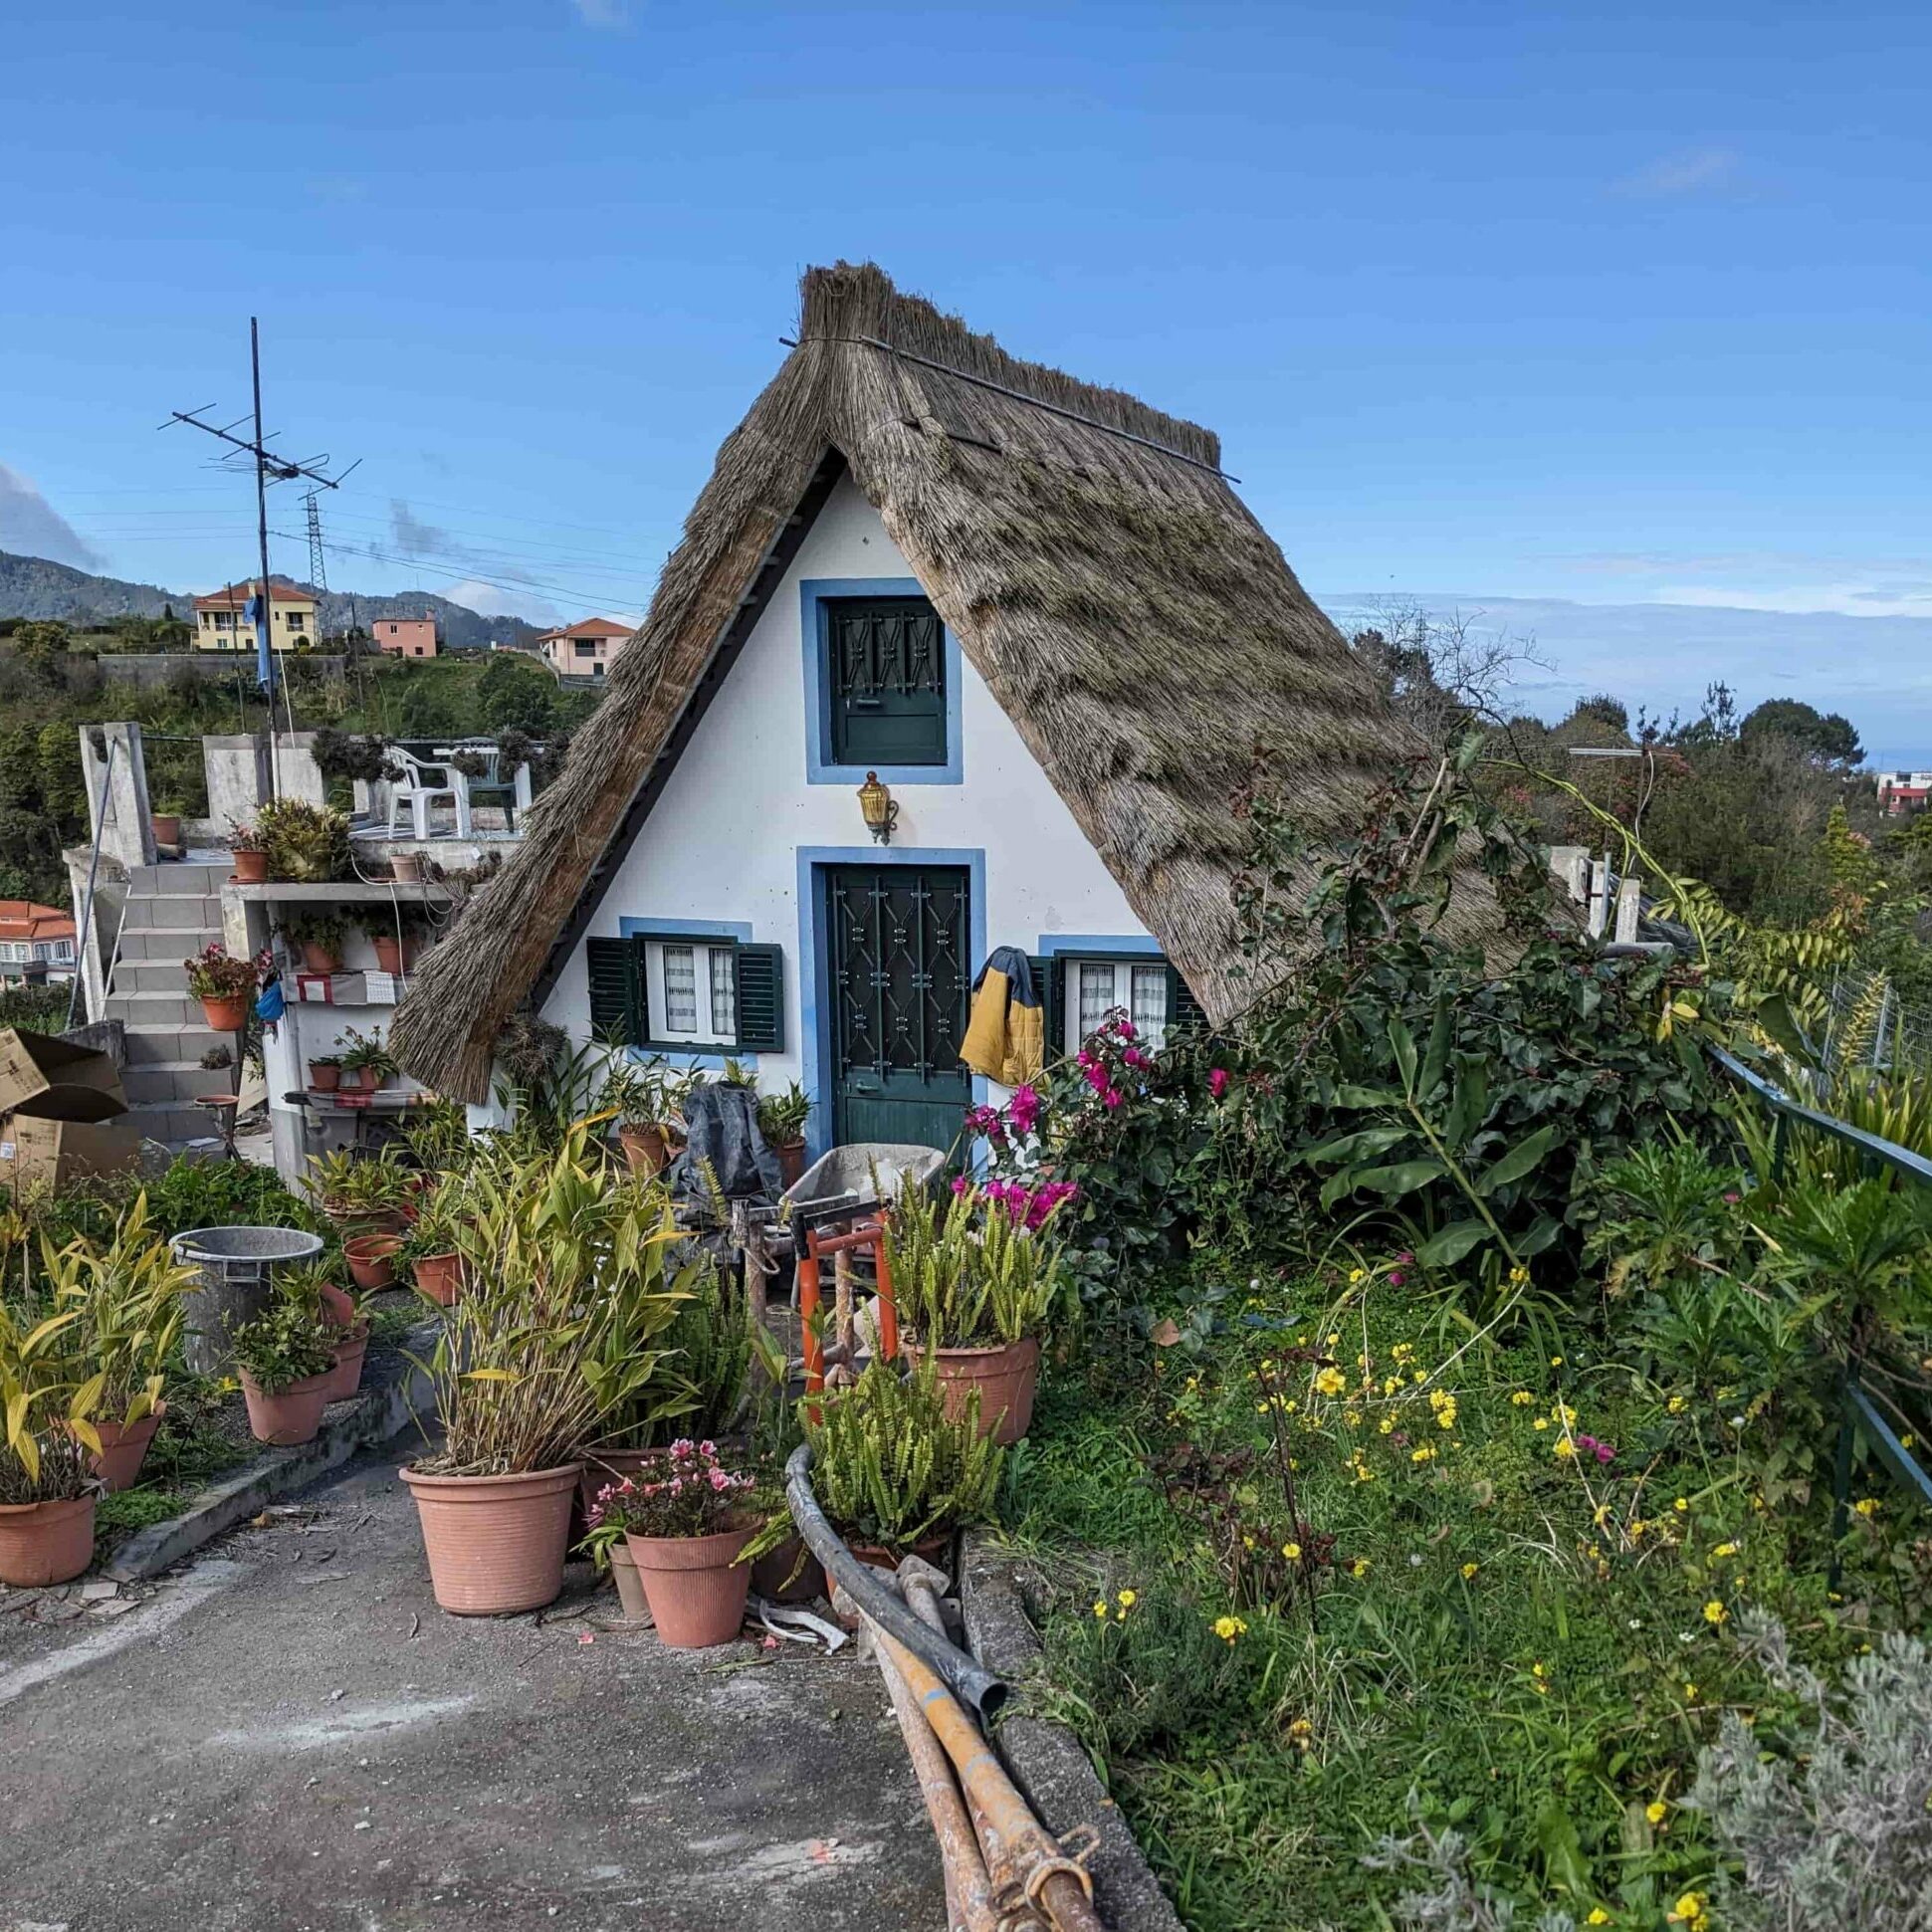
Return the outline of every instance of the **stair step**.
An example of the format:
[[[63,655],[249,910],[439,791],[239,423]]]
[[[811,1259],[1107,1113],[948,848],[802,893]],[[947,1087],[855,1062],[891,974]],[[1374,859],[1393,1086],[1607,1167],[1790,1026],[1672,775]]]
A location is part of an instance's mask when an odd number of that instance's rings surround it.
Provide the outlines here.
[[[118,934],[118,949],[121,960],[158,961],[179,963],[198,948],[198,943],[205,936],[220,936],[220,927],[195,930],[123,923]]]
[[[144,1026],[137,1030],[131,1028],[124,1034],[127,1068],[182,1063],[197,1063],[215,1045],[225,1046],[232,1052],[235,1044],[231,1035],[217,1035],[201,1023],[197,1001],[197,1022],[189,1026]]]
[[[126,1117],[141,1138],[175,1144],[195,1140],[218,1138],[218,1123],[212,1111],[173,1103],[148,1103],[131,1106]]]
[[[103,1017],[122,1020],[129,1029],[161,1029],[174,1030],[205,1023],[200,1001],[185,994],[160,991],[116,991],[107,995]]]
[[[137,1065],[130,1064],[122,1073],[122,1086],[131,1107],[153,1105],[189,1105],[199,1095],[233,1092],[234,1069],[205,1069],[193,1061],[167,1061]]]
[[[223,927],[221,901],[217,895],[193,894],[178,896],[129,896],[123,917],[130,923],[144,927],[220,933]]]
[[[232,865],[167,863],[129,868],[130,896],[157,897],[205,896],[218,894],[232,874]]]
[[[116,966],[113,977],[113,989],[122,992],[160,991],[185,995],[187,988],[187,970],[182,959],[123,959]]]

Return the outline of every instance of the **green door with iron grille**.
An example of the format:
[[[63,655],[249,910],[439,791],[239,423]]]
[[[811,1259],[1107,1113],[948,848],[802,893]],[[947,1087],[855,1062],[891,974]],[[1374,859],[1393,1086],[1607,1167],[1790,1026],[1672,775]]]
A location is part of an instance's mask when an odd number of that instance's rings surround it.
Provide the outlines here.
[[[833,1001],[831,1069],[836,1137],[840,1143],[897,1142],[952,1149],[961,1137],[963,1112],[969,1099],[969,1075],[957,1056],[966,1029],[970,979],[968,874],[965,868],[908,866],[829,867],[824,880]]]

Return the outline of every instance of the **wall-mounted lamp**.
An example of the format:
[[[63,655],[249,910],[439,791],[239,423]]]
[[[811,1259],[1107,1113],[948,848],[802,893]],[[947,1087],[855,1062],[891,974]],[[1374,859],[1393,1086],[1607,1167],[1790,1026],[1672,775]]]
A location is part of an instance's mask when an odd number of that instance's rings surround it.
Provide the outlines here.
[[[858,796],[864,820],[875,842],[889,846],[898,819],[900,807],[875,771],[868,770],[865,781],[858,789]]]

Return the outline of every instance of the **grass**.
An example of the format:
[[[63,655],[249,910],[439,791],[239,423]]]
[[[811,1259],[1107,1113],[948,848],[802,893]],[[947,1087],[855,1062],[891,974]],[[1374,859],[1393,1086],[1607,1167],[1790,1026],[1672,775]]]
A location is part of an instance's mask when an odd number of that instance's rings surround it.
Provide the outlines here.
[[[1213,1932],[1394,1925],[1405,1881],[1365,1867],[1362,1855],[1417,1819],[1467,1837],[1476,1876],[1525,1908],[1557,1906],[1615,1925],[1658,1927],[1674,1898],[1708,1882],[1714,1858],[1699,1818],[1678,1805],[1722,1707],[1746,1709],[1775,1744],[1782,1706],[1733,1643],[1730,1625],[1746,1603],[1774,1610],[1812,1661],[1839,1665],[1879,1626],[1917,1620],[1925,1609],[1907,1575],[1917,1525],[1895,1493],[1857,1524],[1841,1602],[1826,1591],[1824,1505],[1763,1507],[1752,1427],[1649,1384],[1614,1360],[1551,1359],[1542,1348],[1471,1349],[1451,1361],[1396,1292],[1335,1324],[1304,1318],[1321,1297],[1281,1293],[1196,1359],[1167,1353],[1150,1389],[1098,1392],[1063,1379],[1049,1394],[1003,1488],[1007,1532],[1048,1575],[1045,1681],[1032,1695],[1078,1728],[1190,1926]],[[1276,1424],[1300,1491],[1299,1521],[1287,1511],[1274,1461]]]

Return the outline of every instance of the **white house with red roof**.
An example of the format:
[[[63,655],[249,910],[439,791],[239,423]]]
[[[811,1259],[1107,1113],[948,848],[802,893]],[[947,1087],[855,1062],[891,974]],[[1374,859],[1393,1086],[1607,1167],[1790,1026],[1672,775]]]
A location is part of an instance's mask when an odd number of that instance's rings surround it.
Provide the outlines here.
[[[554,670],[564,676],[603,678],[636,628],[604,617],[594,617],[545,633],[535,641],[534,647],[541,652]]]

